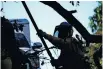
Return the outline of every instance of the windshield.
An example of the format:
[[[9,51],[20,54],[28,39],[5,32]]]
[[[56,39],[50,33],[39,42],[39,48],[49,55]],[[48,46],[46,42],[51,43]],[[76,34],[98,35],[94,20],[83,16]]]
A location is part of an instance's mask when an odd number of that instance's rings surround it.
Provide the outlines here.
[[[25,36],[23,35],[25,34],[19,33],[15,33],[15,38],[16,36],[17,43],[19,47],[30,47],[30,46]]]

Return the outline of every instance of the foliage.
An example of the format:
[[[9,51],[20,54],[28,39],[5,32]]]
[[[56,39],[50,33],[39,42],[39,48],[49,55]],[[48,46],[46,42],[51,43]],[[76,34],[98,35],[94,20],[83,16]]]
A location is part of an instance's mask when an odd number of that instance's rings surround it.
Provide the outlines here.
[[[93,33],[99,33],[97,32],[102,30],[102,1],[98,1],[98,8],[97,6],[94,10],[94,15],[90,17],[90,21],[89,25]]]
[[[75,4],[74,2],[75,2],[75,1],[71,1],[70,2],[72,5],[73,7]],[[78,7],[80,2],[78,1],[77,1],[76,2],[76,7],[77,5]]]
[[[94,35],[95,34],[102,35],[102,1],[98,1],[98,5],[94,10],[94,15],[90,17],[90,20],[89,25]],[[91,63],[92,69],[97,69],[96,65],[95,64],[93,59],[93,55],[96,50],[100,48],[101,45],[102,47],[102,44],[100,43],[92,43],[90,46],[89,50],[89,54],[91,61],[92,65]],[[101,64],[101,59],[100,62]]]

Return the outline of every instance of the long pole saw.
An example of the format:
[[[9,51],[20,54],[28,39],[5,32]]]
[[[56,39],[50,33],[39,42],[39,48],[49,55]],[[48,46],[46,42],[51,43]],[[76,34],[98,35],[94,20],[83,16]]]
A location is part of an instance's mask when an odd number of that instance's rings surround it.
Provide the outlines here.
[[[35,28],[37,32],[38,33],[39,29],[37,25],[36,24],[36,23],[33,18],[25,2],[26,1],[21,1],[29,17]],[[50,51],[49,50],[49,49],[45,41],[42,36],[39,36],[47,52],[52,62],[53,60],[54,62],[54,59]],[[57,68],[59,67],[55,66],[56,69],[59,69]],[[40,34],[38,34],[38,35],[39,35]]]

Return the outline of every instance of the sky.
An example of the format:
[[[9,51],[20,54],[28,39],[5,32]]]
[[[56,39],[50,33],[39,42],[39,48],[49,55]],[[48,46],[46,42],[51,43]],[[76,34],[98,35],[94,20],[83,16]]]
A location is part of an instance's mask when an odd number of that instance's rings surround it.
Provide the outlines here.
[[[36,1],[27,1],[26,3],[29,8],[30,11],[34,19],[37,24],[38,27],[47,33],[53,35],[54,30],[55,26],[60,24],[61,22],[66,21],[66,20],[51,8],[52,7],[47,6],[40,2]],[[65,9],[70,10],[77,10],[77,13],[74,13],[73,16],[81,22],[84,27],[88,30],[88,32],[92,34],[92,33],[90,29],[88,24],[89,22],[89,17],[93,15],[94,14],[94,10],[93,12],[94,8],[99,4],[95,1],[80,1],[80,6],[73,6],[68,2],[70,1],[58,1]],[[28,19],[28,20],[30,24],[30,33],[31,43],[36,42],[41,42],[41,41],[37,35],[36,34],[35,28],[33,26],[23,6],[21,2],[17,2],[9,1],[11,2],[6,1],[8,2],[4,3],[3,2],[4,12],[5,13],[1,13],[0,16],[4,15],[6,18],[11,19],[15,19],[24,18]],[[47,64],[46,64],[42,66],[41,65],[41,69],[53,69],[53,68],[49,63]],[[49,47],[53,46],[50,42],[46,40],[46,42],[48,46]],[[79,34],[74,28],[74,35],[72,36],[75,36],[75,34]],[[53,51],[51,51],[53,56],[56,58],[58,58],[58,56],[54,55]],[[44,55],[49,58],[46,52],[43,53],[47,55]],[[2,3],[0,1],[0,7],[2,7]]]

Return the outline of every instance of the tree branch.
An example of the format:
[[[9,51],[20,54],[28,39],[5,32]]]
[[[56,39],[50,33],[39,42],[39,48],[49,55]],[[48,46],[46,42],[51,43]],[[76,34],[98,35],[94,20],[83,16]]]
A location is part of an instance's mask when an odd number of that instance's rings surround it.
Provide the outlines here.
[[[67,22],[74,26],[77,31],[81,34],[86,41],[93,43],[98,43],[102,42],[102,36],[100,35],[101,36],[95,35],[91,35],[81,23],[68,11],[61,6],[60,4],[55,1],[39,1],[45,4],[46,5],[50,6],[52,8],[64,18],[68,21]]]

